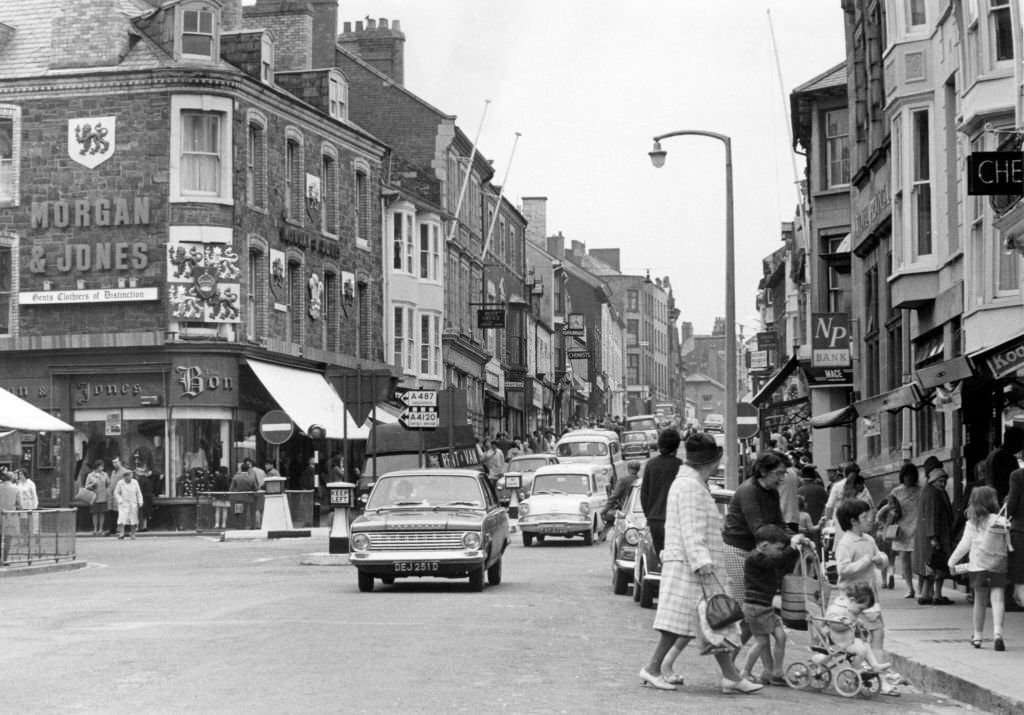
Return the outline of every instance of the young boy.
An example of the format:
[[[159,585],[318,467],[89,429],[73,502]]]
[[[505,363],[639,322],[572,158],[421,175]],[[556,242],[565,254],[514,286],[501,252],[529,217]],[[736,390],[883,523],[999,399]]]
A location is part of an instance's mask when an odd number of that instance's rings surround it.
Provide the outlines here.
[[[843,593],[833,600],[826,612],[826,619],[828,623],[833,643],[866,662],[877,674],[890,668],[891,663],[879,661],[874,651],[868,643],[856,635],[854,628],[862,623],[862,614],[875,605],[875,594],[871,584],[861,581],[847,584]]]
[[[754,550],[746,559],[744,569],[745,600],[742,606],[745,621],[754,640],[741,673],[741,678],[772,685],[787,685],[783,675],[786,635],[781,619],[771,603],[781,584],[782,575],[791,569],[799,556],[797,547],[807,539],[799,534],[790,537],[784,529],[774,524],[766,524],[759,527],[754,534],[756,545]],[[764,667],[760,680],[752,676],[752,671],[758,659],[762,660]],[[770,642],[773,637],[775,642],[774,654]]]

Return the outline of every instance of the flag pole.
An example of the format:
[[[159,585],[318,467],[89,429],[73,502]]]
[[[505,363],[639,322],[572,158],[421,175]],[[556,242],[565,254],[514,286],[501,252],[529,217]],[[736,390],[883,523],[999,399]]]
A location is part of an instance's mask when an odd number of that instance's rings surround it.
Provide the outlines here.
[[[472,173],[472,166],[476,154],[477,146],[482,130],[490,100],[484,100],[485,104],[476,135],[473,141],[466,174],[463,180],[459,195],[453,216],[454,216],[446,241],[453,241],[459,221],[459,217]]]

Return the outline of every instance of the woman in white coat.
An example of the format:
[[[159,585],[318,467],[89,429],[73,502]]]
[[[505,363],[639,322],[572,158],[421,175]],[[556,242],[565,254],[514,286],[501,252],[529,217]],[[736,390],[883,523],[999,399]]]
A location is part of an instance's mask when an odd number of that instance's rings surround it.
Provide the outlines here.
[[[114,490],[114,497],[118,510],[117,526],[119,539],[124,539],[126,528],[131,539],[135,539],[135,534],[139,521],[139,510],[143,504],[143,496],[138,482],[134,477],[134,472],[128,471],[123,472],[123,477],[117,484]]]
[[[710,593],[728,589],[728,576],[725,564],[725,548],[721,533],[722,517],[707,486],[708,477],[717,470],[723,451],[709,434],[699,431],[685,440],[685,460],[669,490],[666,514],[665,537],[658,605],[653,627],[660,635],[652,658],[639,674],[642,685],[672,691],[683,682],[677,673],[667,671],[675,657],[693,638],[701,634],[697,608],[706,590]],[[742,678],[733,664],[734,651],[714,652],[722,674],[721,691],[727,694],[756,692],[763,687]]]

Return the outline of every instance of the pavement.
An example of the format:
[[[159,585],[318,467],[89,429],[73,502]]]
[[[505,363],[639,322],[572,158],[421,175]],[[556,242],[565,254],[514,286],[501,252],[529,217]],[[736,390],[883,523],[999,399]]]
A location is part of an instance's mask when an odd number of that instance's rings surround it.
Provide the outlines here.
[[[1024,612],[1006,613],[1003,635],[1006,646],[1006,652],[994,652],[991,636],[991,610],[987,615],[985,638],[981,650],[970,646],[972,610],[963,588],[946,586],[943,593],[954,602],[946,606],[920,605],[914,600],[903,598],[906,589],[899,581],[893,590],[883,589],[881,598],[886,627],[886,651],[895,668],[917,688],[927,693],[939,694],[968,705],[982,712],[1024,714]],[[0,578],[35,575],[84,568],[86,561],[76,560],[0,568]],[[137,538],[186,537],[224,540],[220,532],[184,532],[143,532]],[[310,553],[303,564],[325,566],[347,564],[347,557],[323,553]],[[319,545],[326,541],[328,528],[311,528],[313,541]],[[236,534],[237,539],[266,538],[266,533]],[[103,538],[80,534],[81,541]],[[801,636],[796,636],[794,646],[803,640]],[[188,541],[182,540],[182,548],[187,548]]]

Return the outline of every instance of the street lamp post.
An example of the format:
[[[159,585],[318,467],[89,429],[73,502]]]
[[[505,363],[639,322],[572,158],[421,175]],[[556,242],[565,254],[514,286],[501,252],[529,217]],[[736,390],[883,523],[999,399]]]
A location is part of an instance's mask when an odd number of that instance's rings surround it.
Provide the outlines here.
[[[727,486],[735,489],[741,480],[737,471],[739,467],[737,429],[737,356],[735,308],[735,271],[733,191],[731,138],[723,134],[700,130],[679,130],[655,136],[653,148],[649,155],[654,166],[660,168],[664,165],[667,152],[661,148],[661,140],[671,137],[692,135],[712,138],[723,142],[725,150],[726,211],[726,314],[725,318],[726,344],[725,454],[730,468],[726,474]]]

